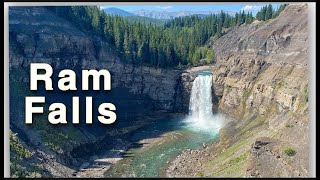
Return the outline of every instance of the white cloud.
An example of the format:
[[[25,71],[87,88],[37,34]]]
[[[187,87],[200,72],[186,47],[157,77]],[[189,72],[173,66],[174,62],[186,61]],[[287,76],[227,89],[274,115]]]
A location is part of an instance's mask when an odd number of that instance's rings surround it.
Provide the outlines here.
[[[246,6],[241,9],[241,10],[248,11],[259,11],[262,7],[263,6],[251,5],[246,5]]]
[[[158,8],[166,10],[169,9],[173,8],[173,6],[158,6]]]
[[[101,10],[105,9],[105,7],[103,6],[99,6],[97,7]]]

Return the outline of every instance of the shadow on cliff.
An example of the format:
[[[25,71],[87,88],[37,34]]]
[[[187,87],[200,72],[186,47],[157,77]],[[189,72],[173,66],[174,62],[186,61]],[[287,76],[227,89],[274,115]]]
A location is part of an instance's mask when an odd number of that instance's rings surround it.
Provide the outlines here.
[[[71,167],[78,168],[85,162],[92,160],[92,156],[111,158],[116,158],[120,156],[126,157],[133,156],[133,155],[124,151],[130,148],[138,148],[144,145],[140,140],[159,137],[164,133],[172,131],[176,129],[175,125],[161,127],[162,123],[156,122],[159,121],[173,119],[172,114],[164,112],[156,112],[152,101],[147,97],[140,94],[132,94],[125,88],[115,88],[110,91],[68,91],[62,92],[56,87],[57,83],[53,79],[54,91],[45,91],[43,84],[39,83],[39,91],[32,91],[28,90],[28,85],[23,83],[14,84],[10,84],[11,93],[10,94],[10,124],[11,128],[14,132],[18,132],[20,138],[31,147],[36,150],[44,150],[45,144],[51,142],[51,140],[58,141],[61,133],[71,137],[63,144],[72,144],[72,130],[78,129],[82,134],[73,136],[80,144],[72,146],[71,150],[63,149],[64,153],[56,155],[56,160],[62,164]],[[25,110],[24,99],[25,96],[45,96],[44,114],[34,114],[33,124],[29,125],[24,124],[24,114]],[[64,103],[67,109],[67,125],[52,125],[47,121],[48,106],[53,103]],[[98,108],[101,103],[112,103],[116,106],[117,120],[113,124],[105,125],[99,122],[97,118],[100,114],[98,112]],[[79,96],[80,118],[80,124],[72,124],[72,96]],[[93,124],[85,124],[86,110],[86,96],[92,96],[93,102]],[[122,132],[140,124],[137,123],[142,123],[146,125],[127,133]],[[35,131],[39,133],[40,139],[37,143],[34,137]],[[54,139],[47,139],[45,143],[42,135],[41,136],[40,130],[47,137],[51,137]],[[18,75],[15,71],[12,75],[11,80],[18,79]],[[105,153],[112,150],[115,153]],[[83,142],[80,141],[83,137]]]

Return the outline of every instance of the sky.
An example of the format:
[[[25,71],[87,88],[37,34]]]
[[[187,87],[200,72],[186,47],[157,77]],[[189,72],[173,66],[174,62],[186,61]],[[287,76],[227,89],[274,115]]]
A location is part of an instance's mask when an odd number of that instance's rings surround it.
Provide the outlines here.
[[[243,3],[221,4],[223,3],[217,4],[210,3],[188,4],[180,4],[164,3],[162,4],[147,4],[149,5],[143,4],[130,4],[132,5],[124,4],[119,5],[117,4],[102,5],[101,8],[108,8],[112,7],[119,8],[126,11],[131,12],[138,10],[145,9],[145,10],[166,11],[170,12],[179,11],[218,11],[222,10],[228,12],[228,11],[233,12],[239,12],[240,10],[244,10],[247,12],[251,12],[254,14],[263,6],[267,4],[247,3]],[[281,4],[278,3],[272,3],[273,7],[276,8]]]

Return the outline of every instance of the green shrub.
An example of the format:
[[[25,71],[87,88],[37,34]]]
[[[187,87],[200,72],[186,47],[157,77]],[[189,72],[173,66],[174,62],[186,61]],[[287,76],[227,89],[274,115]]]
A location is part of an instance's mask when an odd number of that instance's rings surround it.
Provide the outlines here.
[[[17,138],[17,134],[13,133],[10,130],[10,150],[13,154],[14,158],[16,158],[20,160],[24,159],[29,158],[33,155],[29,150],[22,145],[18,137]]]
[[[304,100],[307,104],[308,100],[308,89],[307,87],[304,91]]]
[[[288,128],[291,128],[295,126],[291,124],[286,124],[287,129]]]
[[[200,177],[204,177],[204,173],[202,172],[197,172],[197,176]]]
[[[36,171],[30,171],[25,167],[24,167],[19,164],[15,162],[11,162],[10,165],[10,169],[11,177],[14,178],[21,178],[19,177],[28,178],[38,178],[42,177],[41,173],[40,172],[40,168],[34,170]]]
[[[293,156],[297,153],[296,152],[294,149],[290,148],[286,148],[284,151],[287,156]]]

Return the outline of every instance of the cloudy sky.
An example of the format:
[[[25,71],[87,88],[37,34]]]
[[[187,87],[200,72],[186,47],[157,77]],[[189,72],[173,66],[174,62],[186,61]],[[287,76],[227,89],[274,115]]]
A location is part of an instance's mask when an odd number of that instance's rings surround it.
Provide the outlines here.
[[[143,9],[147,10],[164,11],[171,11],[169,12],[176,11],[218,11],[222,10],[226,11],[237,12],[241,10],[249,11],[254,13],[254,14],[263,6],[267,4],[255,3],[249,4],[247,3],[243,4],[245,3],[219,4],[208,3],[190,4],[180,4],[165,3],[161,4],[152,4],[145,5],[141,4],[129,5],[124,4],[118,5],[117,4],[107,5],[101,6],[101,8],[108,8],[113,7],[122,9],[130,12]],[[280,4],[272,3],[273,7],[277,8]]]

